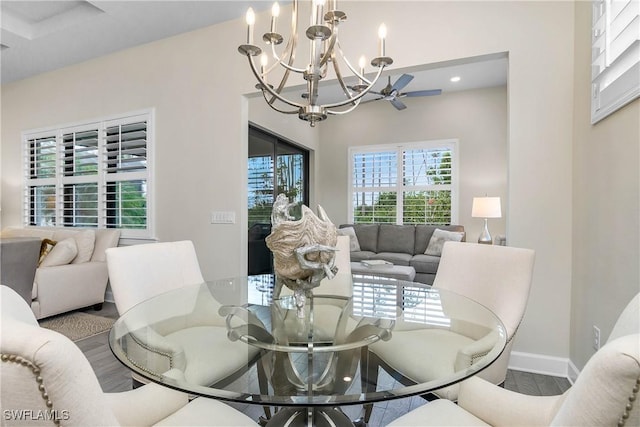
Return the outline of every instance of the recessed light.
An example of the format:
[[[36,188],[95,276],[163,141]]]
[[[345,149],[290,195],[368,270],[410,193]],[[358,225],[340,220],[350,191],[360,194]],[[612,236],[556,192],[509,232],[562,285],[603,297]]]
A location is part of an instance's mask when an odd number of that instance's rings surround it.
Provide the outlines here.
[[[461,77],[459,76],[455,76],[450,79],[451,82],[459,82],[461,79]]]

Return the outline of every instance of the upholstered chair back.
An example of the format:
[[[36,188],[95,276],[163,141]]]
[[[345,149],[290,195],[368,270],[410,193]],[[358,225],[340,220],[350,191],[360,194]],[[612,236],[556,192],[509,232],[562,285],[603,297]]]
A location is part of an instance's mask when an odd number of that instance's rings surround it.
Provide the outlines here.
[[[612,341],[622,336],[640,333],[640,293],[638,293],[627,305],[618,318],[608,338],[608,341]]]
[[[104,399],[100,385],[89,363],[77,346],[61,334],[39,327],[31,310],[23,299],[8,287],[2,286],[2,314],[0,342],[1,361],[0,366],[0,374],[2,389],[0,396],[3,413],[3,420],[9,425],[20,424],[19,419],[28,424],[48,425],[40,420],[58,418],[62,425],[69,424],[87,426],[115,426],[119,423]]]
[[[574,385],[560,398],[558,411],[550,424],[555,426],[574,425],[619,425],[636,426],[640,425],[640,407],[638,403],[640,384],[640,292],[630,301],[617,320],[606,344],[592,356],[579,375]]]
[[[347,296],[352,296],[351,266],[350,261],[350,247],[349,236],[338,236],[336,247],[337,248],[336,255],[335,264],[338,269],[337,274],[331,279],[326,278],[322,280],[320,287],[314,292],[321,294],[327,294]]]
[[[640,334],[630,334],[610,341],[592,356],[581,372],[574,384],[559,401],[559,407],[551,422],[551,426],[565,426],[569,425],[592,426],[619,425],[636,426],[640,425],[640,406],[637,401],[640,384]]]
[[[135,305],[152,297],[180,287],[204,282],[200,269],[195,250],[192,241],[177,241],[127,246],[107,249],[106,254],[110,282],[115,302],[119,313],[123,313]]]
[[[504,352],[496,362],[479,375],[495,384],[502,383],[506,376],[507,367],[514,336],[523,318],[526,309],[532,278],[535,254],[534,250],[512,247],[461,242],[446,242],[443,248],[441,259],[433,286],[437,288],[449,290],[465,296],[482,304],[495,313],[504,324],[507,334],[507,345]]]
[[[619,317],[607,343],[592,356],[580,373],[575,383],[563,395],[549,396],[531,396],[500,388],[476,376],[461,382],[458,405],[443,399],[421,406],[393,421],[389,426],[399,427],[454,426],[464,425],[473,426],[599,426],[640,426],[640,313],[638,304],[640,296],[636,295]]]

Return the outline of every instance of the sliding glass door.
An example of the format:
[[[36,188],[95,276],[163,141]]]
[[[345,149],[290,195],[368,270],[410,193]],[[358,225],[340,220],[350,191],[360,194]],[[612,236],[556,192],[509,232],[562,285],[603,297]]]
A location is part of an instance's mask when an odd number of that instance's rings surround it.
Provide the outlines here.
[[[249,229],[248,238],[249,242],[248,255],[248,275],[272,272],[272,264],[270,252],[266,246],[264,240],[271,230],[271,211],[273,203],[278,194],[285,193],[291,202],[299,205],[292,212],[298,219],[301,204],[308,204],[308,163],[309,155],[308,151],[297,146],[293,143],[254,126],[249,126],[248,160],[248,225]]]

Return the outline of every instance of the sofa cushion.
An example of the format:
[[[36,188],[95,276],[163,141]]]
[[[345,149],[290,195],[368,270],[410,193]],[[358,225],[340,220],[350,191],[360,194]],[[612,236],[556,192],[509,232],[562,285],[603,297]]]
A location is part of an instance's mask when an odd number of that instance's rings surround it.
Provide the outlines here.
[[[75,264],[87,262],[90,260],[94,249],[95,239],[95,231],[92,229],[64,228],[55,228],[53,239],[59,242],[70,237],[75,239],[78,252],[77,257],[71,262]]]
[[[361,251],[365,251],[378,252],[377,248],[379,225],[377,224],[354,224],[353,227],[356,233],[360,247]]]
[[[413,256],[413,255],[405,253],[393,252],[381,252],[374,255],[371,259],[383,260],[391,262],[395,265],[408,266]]]
[[[415,243],[415,225],[403,225],[381,224],[379,230],[378,236],[377,253],[385,252],[413,254]]]
[[[351,252],[355,251],[359,251],[361,250],[359,242],[357,236],[353,227],[344,227],[337,230],[338,235],[347,236],[349,237],[349,244]]]
[[[120,239],[121,231],[118,229],[95,229],[95,241],[94,250],[90,261],[106,262],[106,257],[105,253],[106,249],[113,247],[117,247]]]
[[[372,259],[376,254],[376,253],[369,251],[354,251],[350,252],[350,260],[353,262],[359,262],[359,261]]]
[[[409,264],[411,266],[413,266],[417,273],[421,273],[436,274],[440,260],[440,256],[435,256],[420,254],[418,254],[413,256]]]
[[[464,236],[464,232],[448,231],[440,229],[436,229],[433,234],[425,251],[425,255],[441,256],[443,246],[445,242],[450,241],[461,242]]]
[[[40,264],[40,267],[49,267],[69,264],[78,255],[78,250],[76,242],[74,238],[70,237],[71,238],[64,239],[56,243],[48,254],[44,258]]]

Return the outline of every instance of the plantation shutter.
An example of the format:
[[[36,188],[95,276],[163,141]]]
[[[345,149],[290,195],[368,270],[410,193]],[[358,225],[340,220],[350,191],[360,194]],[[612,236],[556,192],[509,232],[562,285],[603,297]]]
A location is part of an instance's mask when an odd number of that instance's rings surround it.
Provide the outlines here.
[[[104,217],[108,228],[144,229],[148,227],[147,205],[148,161],[147,153],[148,145],[147,134],[148,124],[146,120],[133,122],[116,122],[108,124],[105,131],[105,145],[103,161],[106,174],[106,182],[103,188],[103,200],[105,200],[105,208]]]
[[[640,0],[594,0],[592,6],[592,101],[591,105],[592,125],[636,98],[640,96]]]
[[[396,223],[397,214],[397,193],[396,188],[398,184],[398,151],[380,151],[378,152],[368,152],[354,153],[353,158],[352,197],[354,222]]]
[[[56,207],[56,165],[57,157],[56,138],[55,134],[37,136],[27,139],[25,146],[25,169],[26,174],[25,201],[24,211],[26,216],[26,225],[47,225],[52,226],[57,224]]]
[[[62,185],[62,195],[61,199],[62,207],[62,222],[64,226],[96,227],[98,223],[98,205],[99,201],[98,188],[98,139],[99,129],[96,127],[88,129],[74,130],[63,132],[61,140],[61,151],[60,174]]]

